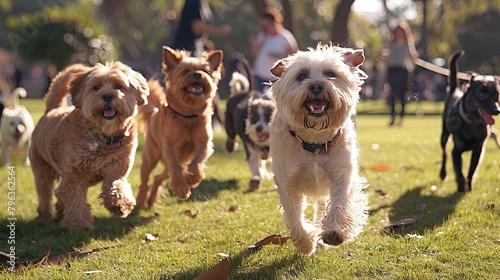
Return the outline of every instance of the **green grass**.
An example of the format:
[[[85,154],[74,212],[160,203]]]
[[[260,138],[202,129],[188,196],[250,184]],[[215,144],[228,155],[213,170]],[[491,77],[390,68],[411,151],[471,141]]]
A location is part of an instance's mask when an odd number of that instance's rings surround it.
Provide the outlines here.
[[[16,154],[13,159],[16,170],[16,254],[20,261],[36,261],[41,259],[50,247],[51,256],[88,248],[106,248],[103,251],[55,265],[32,268],[12,273],[5,270],[0,273],[1,279],[190,279],[215,266],[222,260],[220,253],[229,255],[231,279],[500,279],[500,206],[500,178],[499,167],[500,150],[492,143],[488,143],[487,151],[472,193],[457,194],[450,161],[448,165],[448,179],[441,183],[438,176],[441,154],[439,145],[441,104],[420,102],[410,104],[404,127],[388,127],[388,115],[379,114],[387,108],[380,102],[368,102],[359,104],[359,112],[372,113],[358,115],[357,127],[361,153],[360,159],[361,173],[369,181],[370,218],[365,230],[356,240],[328,250],[321,250],[311,257],[305,257],[298,254],[289,241],[282,246],[269,245],[250,255],[246,254],[246,248],[272,233],[288,236],[278,208],[278,196],[269,180],[256,192],[246,192],[250,173],[242,150],[230,155],[223,150],[225,133],[215,133],[215,154],[209,159],[206,171],[206,178],[188,201],[180,202],[167,192],[161,198],[160,202],[148,210],[134,211],[132,215],[124,219],[113,218],[101,204],[98,198],[100,186],[89,189],[89,198],[95,218],[95,231],[76,230],[72,231],[60,227],[57,221],[49,224],[35,222],[37,200],[31,169],[22,165],[22,154]],[[8,169],[0,167],[0,251],[9,252],[7,220],[7,179]],[[383,223],[389,219],[417,218],[416,223],[392,230],[383,230]],[[141,161],[139,149],[129,181],[137,194]],[[22,100],[37,121],[44,108],[42,102],[37,100]],[[390,165],[390,171],[376,172],[370,169],[379,164]],[[158,234],[158,239],[147,243],[142,241],[147,233]],[[199,214],[193,219],[183,214],[186,209]],[[425,114],[418,118],[412,113],[421,108]],[[463,157],[466,166],[469,155]],[[236,207],[235,211],[227,211],[231,207]],[[380,189],[388,195],[380,195]]]

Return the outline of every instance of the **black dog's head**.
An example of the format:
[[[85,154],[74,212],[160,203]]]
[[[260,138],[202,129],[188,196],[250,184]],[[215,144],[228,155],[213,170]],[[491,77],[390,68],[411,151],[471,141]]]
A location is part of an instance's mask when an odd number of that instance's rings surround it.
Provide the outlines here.
[[[493,116],[500,114],[500,102],[499,98],[500,84],[500,77],[498,76],[487,75],[481,76],[473,74],[467,88],[465,96],[466,107],[469,112],[477,112],[477,113],[485,124],[490,125],[494,124]]]

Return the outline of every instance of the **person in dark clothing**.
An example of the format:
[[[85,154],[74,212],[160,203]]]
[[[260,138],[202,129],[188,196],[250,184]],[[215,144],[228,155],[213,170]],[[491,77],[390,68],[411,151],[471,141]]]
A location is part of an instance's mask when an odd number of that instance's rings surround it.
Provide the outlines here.
[[[192,56],[200,57],[204,49],[205,42],[209,35],[226,36],[232,32],[231,26],[227,24],[217,26],[210,23],[212,20],[212,14],[208,5],[204,0],[186,0],[181,13],[181,18],[173,38],[172,48],[177,49],[184,49],[192,52]]]
[[[388,102],[391,108],[391,115],[390,126],[394,124],[396,116],[396,112],[395,108],[397,99],[401,104],[400,118],[399,125],[401,126],[405,111],[405,105],[406,101],[405,96],[409,88],[409,79],[410,73],[413,73],[413,65],[412,58],[417,58],[419,55],[415,48],[413,38],[410,27],[406,22],[402,21],[392,32],[392,39],[382,51],[382,54],[386,59],[388,70],[387,76],[391,89],[388,98]]]

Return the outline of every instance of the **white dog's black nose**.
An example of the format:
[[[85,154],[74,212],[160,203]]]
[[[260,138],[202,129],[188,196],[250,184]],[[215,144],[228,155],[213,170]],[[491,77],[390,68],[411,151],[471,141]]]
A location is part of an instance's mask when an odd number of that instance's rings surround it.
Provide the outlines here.
[[[112,101],[113,97],[113,95],[109,94],[106,94],[102,95],[102,97],[103,101],[108,102]]]
[[[308,88],[310,92],[316,95],[320,94],[324,89],[324,87],[322,83],[311,83]]]

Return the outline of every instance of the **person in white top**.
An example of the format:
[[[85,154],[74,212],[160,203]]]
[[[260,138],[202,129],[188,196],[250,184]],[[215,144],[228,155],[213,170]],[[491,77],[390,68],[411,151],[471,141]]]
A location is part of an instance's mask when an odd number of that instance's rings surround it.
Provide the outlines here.
[[[276,61],[296,52],[298,49],[298,45],[295,38],[291,32],[282,26],[283,19],[282,15],[276,10],[270,7],[269,6],[261,16],[259,21],[260,33],[256,36],[250,36],[250,45],[252,54],[255,59],[253,65],[253,72],[257,86],[256,90],[263,92],[268,82],[277,79],[269,71]]]

